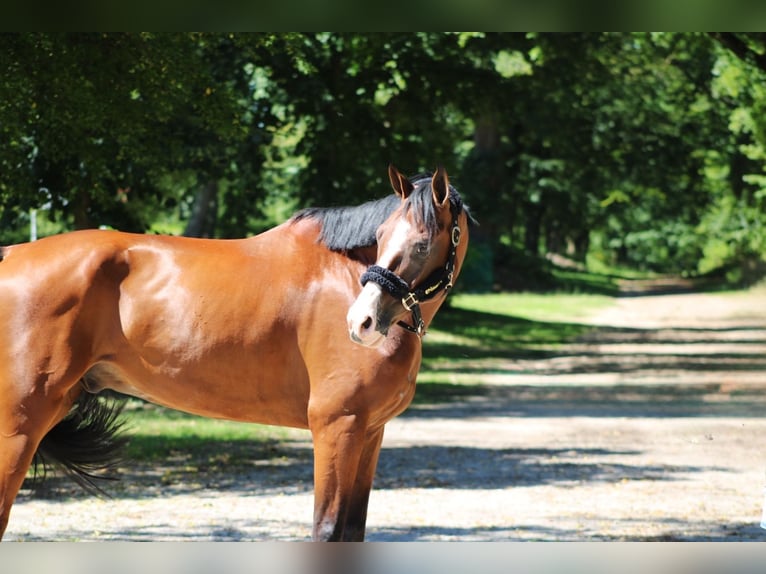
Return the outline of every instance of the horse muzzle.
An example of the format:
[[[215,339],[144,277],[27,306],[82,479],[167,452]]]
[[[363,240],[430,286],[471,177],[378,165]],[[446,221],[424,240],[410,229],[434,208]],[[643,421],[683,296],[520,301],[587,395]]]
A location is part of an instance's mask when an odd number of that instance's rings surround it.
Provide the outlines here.
[[[356,343],[368,347],[375,347],[381,344],[387,335],[391,322],[383,319],[384,315],[381,310],[383,292],[377,284],[371,283],[364,287],[362,291],[350,308],[347,315],[347,323],[351,340]]]

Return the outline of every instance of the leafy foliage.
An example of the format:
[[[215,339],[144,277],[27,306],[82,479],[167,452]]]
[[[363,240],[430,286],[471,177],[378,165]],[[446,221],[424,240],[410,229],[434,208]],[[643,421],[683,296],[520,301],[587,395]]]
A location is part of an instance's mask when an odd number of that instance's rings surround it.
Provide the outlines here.
[[[763,203],[766,192],[766,100],[763,34],[536,33],[42,34],[0,35],[0,217],[2,242],[19,241],[31,208],[44,208],[55,230],[103,225],[134,231],[160,231],[226,237],[255,233],[284,219],[297,206],[357,203],[386,193],[385,167],[390,161],[409,174],[445,165],[481,224],[474,236],[478,267],[468,268],[472,290],[504,285],[518,260],[527,274],[550,252],[580,261],[694,275],[760,259],[765,246]]]

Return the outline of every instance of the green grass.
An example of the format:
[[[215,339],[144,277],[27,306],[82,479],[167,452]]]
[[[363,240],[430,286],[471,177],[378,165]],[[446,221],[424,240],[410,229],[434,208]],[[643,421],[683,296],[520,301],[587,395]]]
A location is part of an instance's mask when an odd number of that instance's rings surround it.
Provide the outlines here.
[[[521,294],[456,295],[449,306],[440,310],[424,343],[425,359],[450,358],[454,359],[490,356],[514,356],[543,348],[549,349],[569,341],[591,328],[583,320],[600,309],[611,304],[612,298],[600,295],[581,294]]]
[[[131,398],[124,399],[106,398],[104,400],[125,400],[121,418],[124,422],[123,433],[130,439],[123,455],[125,465],[129,467],[137,463],[164,469],[160,480],[166,484],[191,479],[201,473],[222,473],[245,469],[260,461],[284,459],[285,455],[279,444],[290,440],[295,431],[286,428],[214,419],[188,414]],[[33,478],[35,473],[31,467],[26,477]]]
[[[448,307],[441,309],[424,341],[424,360],[418,379],[417,401],[436,401],[471,392],[469,386],[482,384],[482,375],[506,372],[508,360],[549,357],[564,345],[593,328],[583,320],[613,303],[613,298],[603,295],[558,293],[554,294],[513,293],[505,294],[471,295],[465,294],[455,296]]]
[[[597,273],[552,267],[551,272],[554,293],[566,292],[575,293],[588,293],[599,294],[605,296],[616,296],[619,292],[618,280],[624,277],[617,275],[609,275]]]
[[[140,461],[163,460],[170,458],[187,458],[195,464],[248,464],[252,459],[252,450],[266,448],[287,438],[289,431],[284,428],[214,419],[192,415],[136,400],[131,398],[125,407],[126,432],[130,439],[126,455],[131,460]]]
[[[494,293],[482,295],[472,295],[468,294],[458,295],[451,301],[451,307],[456,308],[495,314],[512,318],[518,318],[541,322],[545,321],[570,323],[587,318],[597,311],[612,303],[612,298],[604,295],[569,293],[558,294],[516,293]]]

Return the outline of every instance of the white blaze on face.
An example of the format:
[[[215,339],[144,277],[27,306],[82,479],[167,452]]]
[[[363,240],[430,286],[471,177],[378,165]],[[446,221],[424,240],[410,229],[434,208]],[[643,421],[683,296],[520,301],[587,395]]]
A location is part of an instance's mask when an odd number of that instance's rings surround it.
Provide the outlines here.
[[[378,258],[377,264],[382,267],[389,268],[395,257],[403,253],[405,249],[407,240],[410,234],[411,224],[405,218],[401,218],[397,223],[389,240],[385,250]]]
[[[350,308],[347,315],[347,320],[350,336],[353,341],[366,346],[377,346],[385,339],[385,335],[380,331],[386,331],[390,325],[379,325],[380,307],[384,293],[382,289],[377,283],[370,281],[365,285],[360,294]],[[410,224],[405,218],[401,218],[396,225],[384,251],[378,258],[377,265],[385,268],[389,268],[394,259],[404,251],[410,231]]]

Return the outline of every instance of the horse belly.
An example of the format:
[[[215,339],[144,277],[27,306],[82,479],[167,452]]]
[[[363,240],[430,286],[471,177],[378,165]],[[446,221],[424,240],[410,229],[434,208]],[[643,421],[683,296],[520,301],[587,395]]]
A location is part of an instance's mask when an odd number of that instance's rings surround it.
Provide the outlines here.
[[[107,388],[164,406],[198,415],[247,422],[307,428],[308,383],[304,370],[299,363],[277,365],[273,362],[268,370],[258,370],[251,361],[217,360],[212,359],[200,364],[169,368],[148,366],[139,357],[125,358],[116,357],[113,361],[98,363],[84,377],[90,391],[96,391]],[[253,358],[257,360],[260,353],[253,353]]]
[[[251,308],[252,301],[230,293],[202,289],[186,290],[163,287],[140,305],[135,298],[123,297],[119,306],[125,344],[104,362],[110,366],[103,379],[115,390],[183,411],[206,416],[267,424],[303,427],[307,426],[308,376],[295,340],[294,327],[266,309]]]

